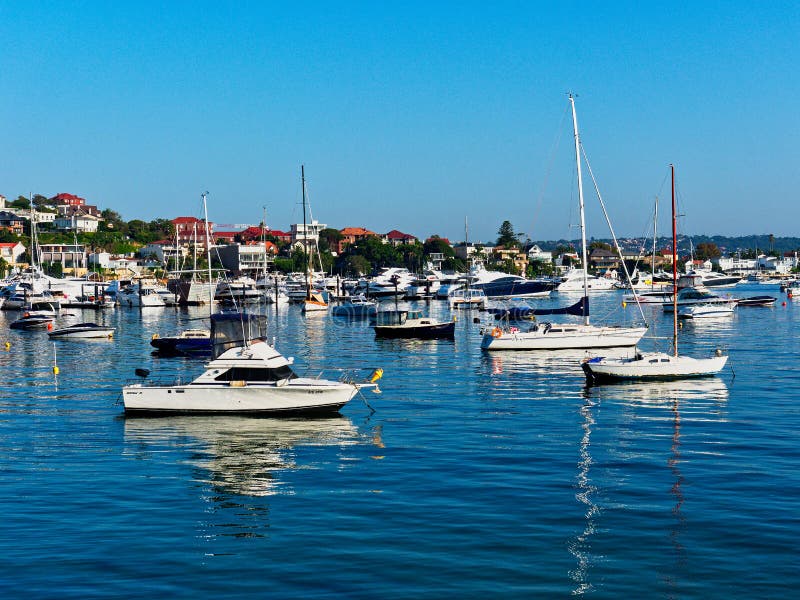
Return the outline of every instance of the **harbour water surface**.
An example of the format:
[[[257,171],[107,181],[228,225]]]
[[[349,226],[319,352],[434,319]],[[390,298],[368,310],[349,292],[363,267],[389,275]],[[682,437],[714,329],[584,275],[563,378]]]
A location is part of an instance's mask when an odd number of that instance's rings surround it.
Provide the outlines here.
[[[340,598],[415,598],[650,597],[676,598],[787,597],[800,585],[799,369],[800,311],[774,288],[779,301],[774,308],[740,308],[731,320],[685,325],[680,332],[682,351],[698,355],[722,348],[730,352],[732,368],[709,380],[586,387],[576,354],[481,352],[479,326],[464,314],[458,319],[455,341],[376,340],[366,323],[343,323],[325,315],[303,316],[296,306],[270,313],[270,332],[280,350],[309,372],[342,367],[383,368],[382,395],[365,394],[374,414],[358,396],[336,419],[298,420],[219,417],[124,418],[119,390],[138,366],[188,379],[203,369],[200,361],[152,358],[149,338],[200,325],[205,309],[116,309],[102,314],[74,312],[77,319],[98,319],[118,328],[114,341],[50,342],[44,333],[8,331],[14,313],[0,315],[0,328],[11,347],[0,355],[0,508],[4,522],[0,553],[0,593],[3,597]],[[621,295],[613,292],[592,298],[597,315],[620,305]],[[671,334],[671,320],[648,306],[654,334]],[[445,304],[433,304],[432,313],[449,318]]]

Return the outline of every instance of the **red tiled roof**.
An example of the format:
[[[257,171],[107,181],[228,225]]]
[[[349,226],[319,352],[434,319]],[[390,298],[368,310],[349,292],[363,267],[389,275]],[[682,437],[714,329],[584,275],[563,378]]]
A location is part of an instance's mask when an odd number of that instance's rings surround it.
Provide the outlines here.
[[[78,200],[85,201],[84,199],[78,196],[72,194],[66,193],[59,193],[49,200]]]
[[[170,221],[174,224],[187,223],[202,223],[202,220],[195,217],[178,217]]]
[[[397,239],[401,240],[404,239],[415,238],[415,236],[401,232],[397,230],[392,230],[386,234],[387,239]]]
[[[12,243],[0,243],[0,247],[8,247],[6,248],[14,247],[18,244],[20,243],[18,242],[14,242]]]
[[[355,236],[378,235],[373,232],[362,227],[347,227],[340,230],[340,233],[345,236]]]
[[[448,245],[452,245],[449,240],[448,238],[444,238],[438,237],[440,238],[431,237],[426,240],[426,243],[435,240],[440,240],[444,242]]]

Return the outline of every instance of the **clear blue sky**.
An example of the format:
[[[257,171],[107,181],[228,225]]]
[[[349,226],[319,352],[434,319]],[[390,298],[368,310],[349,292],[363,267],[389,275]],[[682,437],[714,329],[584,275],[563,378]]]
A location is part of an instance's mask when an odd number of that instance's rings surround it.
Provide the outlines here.
[[[574,90],[584,145],[619,235],[641,235],[649,231],[654,195],[668,199],[667,164],[676,163],[686,234],[799,234],[800,139],[800,5],[795,2],[403,2],[399,3],[131,2],[28,2],[0,1],[0,153],[0,193],[12,199],[20,194],[70,192],[130,219],[200,215],[200,193],[208,189],[210,218],[217,223],[258,223],[266,205],[268,225],[281,229],[301,219],[299,169],[304,162],[314,217],[335,227],[363,226],[381,233],[395,228],[424,238],[432,233],[463,240],[465,216],[470,220],[470,240],[492,240],[504,219],[535,240],[577,236],[574,170],[566,92]],[[587,178],[588,235],[608,237]]]

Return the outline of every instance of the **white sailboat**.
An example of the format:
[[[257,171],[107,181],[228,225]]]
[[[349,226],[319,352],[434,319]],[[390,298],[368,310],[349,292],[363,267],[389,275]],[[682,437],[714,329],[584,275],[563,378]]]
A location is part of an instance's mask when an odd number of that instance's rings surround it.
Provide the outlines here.
[[[485,332],[480,347],[485,350],[536,350],[581,349],[635,346],[647,331],[646,327],[599,326],[590,324],[588,307],[589,285],[586,270],[583,269],[584,312],[582,324],[553,324],[547,323],[535,324],[525,332],[514,326],[507,329],[495,327]],[[577,183],[579,199],[581,238],[582,242],[582,265],[588,265],[581,166],[581,148],[574,99],[571,94],[569,98],[572,110],[575,150],[577,169]]]
[[[674,292],[677,285],[677,241],[675,207],[674,165],[671,165],[672,179],[672,217],[673,239],[673,309],[673,355],[661,352],[645,353],[637,353],[631,358],[596,357],[584,360],[581,365],[589,382],[600,382],[606,380],[674,379],[709,376],[719,373],[726,364],[728,357],[717,350],[714,357],[701,359],[679,355],[677,339],[678,323],[677,296]]]
[[[304,165],[301,165],[302,194],[303,206],[304,240],[304,248],[306,255],[306,295],[302,309],[304,313],[313,312],[327,312],[328,308],[328,303],[323,292],[312,290],[311,272],[312,266],[308,241],[308,234],[306,220],[306,190],[304,172]]]

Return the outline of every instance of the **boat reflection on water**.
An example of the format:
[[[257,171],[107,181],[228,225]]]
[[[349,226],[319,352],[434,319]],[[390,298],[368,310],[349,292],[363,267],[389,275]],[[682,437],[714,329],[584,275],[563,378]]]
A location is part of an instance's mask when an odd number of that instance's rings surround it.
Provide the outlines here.
[[[623,358],[633,356],[636,348],[608,348],[600,350],[569,349],[563,350],[539,350],[525,351],[513,350],[509,351],[497,350],[490,354],[484,352],[482,356],[492,375],[511,374],[527,374],[532,373],[552,375],[583,375],[580,364],[583,360],[597,355],[601,352],[603,356]]]
[[[124,426],[125,444],[135,446],[137,452],[153,452],[174,451],[177,446],[188,452],[191,464],[198,468],[196,479],[212,485],[217,491],[248,496],[268,496],[280,493],[290,493],[280,475],[287,470],[314,468],[313,464],[297,464],[297,448],[315,446],[338,447],[374,443],[373,436],[361,433],[351,420],[343,416],[323,419],[283,419],[219,416],[175,416],[155,418],[126,418]],[[338,457],[326,460],[342,460]]]
[[[615,402],[632,411],[658,412],[656,431],[664,424],[663,434],[669,426],[670,440],[669,453],[663,463],[669,472],[671,504],[670,510],[669,543],[672,549],[671,562],[661,574],[661,581],[668,589],[668,597],[678,596],[687,570],[688,557],[682,538],[687,524],[682,509],[685,500],[683,488],[684,478],[680,465],[688,459],[681,454],[681,436],[684,423],[706,421],[714,415],[716,420],[721,420],[720,409],[728,401],[729,391],[725,381],[715,378],[663,381],[627,381],[584,388],[584,402],[580,409],[582,434],[580,441],[575,484],[575,498],[584,515],[584,526],[568,543],[568,548],[576,562],[576,567],[569,572],[574,584],[573,595],[580,595],[594,591],[591,575],[596,559],[592,549],[592,535],[604,526],[599,522],[606,507],[614,504],[614,487],[607,482],[608,489],[603,487],[604,475],[600,473],[592,475],[592,468],[598,459],[592,455],[591,439],[601,405],[607,408]],[[645,445],[642,453],[658,455],[658,448]],[[607,452],[608,448],[599,448],[598,453]],[[634,466],[629,477],[637,472]]]
[[[724,380],[718,377],[656,381],[644,381],[636,380],[613,383],[606,383],[595,386],[587,385],[585,389],[585,397],[606,402],[616,402],[630,406],[643,405],[651,405],[655,407],[669,407],[675,402],[682,402],[684,409],[691,406],[696,402],[698,406],[713,403],[725,403],[729,396],[729,390]]]

